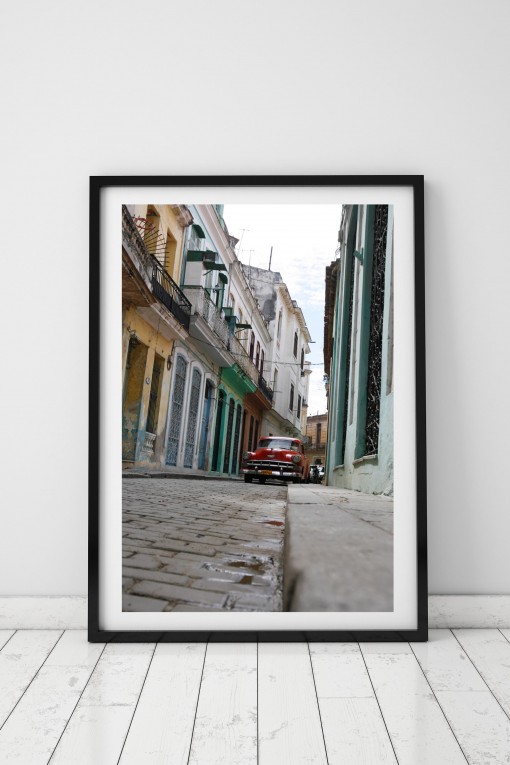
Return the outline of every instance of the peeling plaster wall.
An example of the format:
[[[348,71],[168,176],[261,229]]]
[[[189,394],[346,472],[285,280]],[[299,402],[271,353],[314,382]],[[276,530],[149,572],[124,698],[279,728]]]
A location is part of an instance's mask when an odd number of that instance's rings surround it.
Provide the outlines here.
[[[277,293],[274,285],[283,281],[280,273],[245,265],[243,263],[243,269],[252,288],[257,295],[260,309],[266,321],[274,321],[277,315],[276,311]]]
[[[489,5],[469,0],[431,0],[427,3],[327,0],[311,3],[260,1],[254,14],[252,5],[228,2],[159,3],[147,13],[130,0],[93,4],[21,0],[3,5],[2,63],[14,75],[3,79],[3,102],[11,108],[2,125],[2,298],[4,355],[10,371],[0,377],[4,405],[2,451],[2,530],[0,536],[0,595],[85,595],[87,588],[88,175],[425,174],[429,545],[430,591],[439,594],[510,593],[510,517],[506,487],[509,421],[503,385],[510,376],[508,333],[508,226],[510,162],[509,110],[505,79],[510,68],[510,3],[496,0]]]

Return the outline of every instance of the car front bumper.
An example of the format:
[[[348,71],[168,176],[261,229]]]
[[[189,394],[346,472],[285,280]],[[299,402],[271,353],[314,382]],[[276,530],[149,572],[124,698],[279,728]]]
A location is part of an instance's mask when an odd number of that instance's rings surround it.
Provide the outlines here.
[[[300,478],[302,469],[300,465],[295,465],[288,463],[284,463],[278,466],[273,464],[264,466],[263,464],[253,465],[248,464],[241,467],[241,474],[256,477],[271,477],[283,479],[287,479]]]

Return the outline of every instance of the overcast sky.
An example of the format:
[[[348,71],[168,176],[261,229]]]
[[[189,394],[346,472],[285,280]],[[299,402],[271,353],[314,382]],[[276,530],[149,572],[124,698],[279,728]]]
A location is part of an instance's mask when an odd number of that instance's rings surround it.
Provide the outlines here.
[[[310,378],[308,415],[326,412],[326,399],[323,378],[323,333],[325,278],[325,268],[334,260],[341,215],[341,205],[225,205],[224,218],[230,234],[241,240],[236,251],[241,262],[268,269],[271,245],[273,249],[271,270],[280,272],[293,299],[297,301],[302,310],[314,344],[310,345],[311,353],[307,358],[312,363],[312,374]]]

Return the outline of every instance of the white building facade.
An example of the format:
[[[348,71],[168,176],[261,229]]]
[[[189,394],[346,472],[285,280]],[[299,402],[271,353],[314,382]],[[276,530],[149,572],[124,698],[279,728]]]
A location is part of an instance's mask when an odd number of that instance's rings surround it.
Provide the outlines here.
[[[264,366],[264,373],[267,377],[273,390],[273,405],[271,410],[266,412],[263,423],[264,434],[283,435],[302,437],[306,430],[306,423],[310,366],[305,357],[310,353],[310,334],[303,314],[296,301],[292,299],[280,273],[254,267],[243,265],[243,269],[269,328],[271,340]]]

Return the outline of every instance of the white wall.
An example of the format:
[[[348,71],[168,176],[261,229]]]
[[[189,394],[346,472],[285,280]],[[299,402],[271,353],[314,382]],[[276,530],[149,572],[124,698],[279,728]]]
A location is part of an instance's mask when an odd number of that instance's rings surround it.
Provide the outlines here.
[[[434,593],[510,593],[510,504],[507,496],[509,425],[507,382],[510,375],[508,328],[510,157],[508,92],[510,5],[504,0],[484,4],[470,0],[355,0],[294,0],[154,2],[149,6],[130,0],[80,2],[19,0],[3,6],[2,37],[2,225],[2,474],[0,552],[0,594],[82,594],[86,593],[87,469],[87,294],[88,178],[89,174],[424,173],[426,177],[427,305],[430,591]]]

